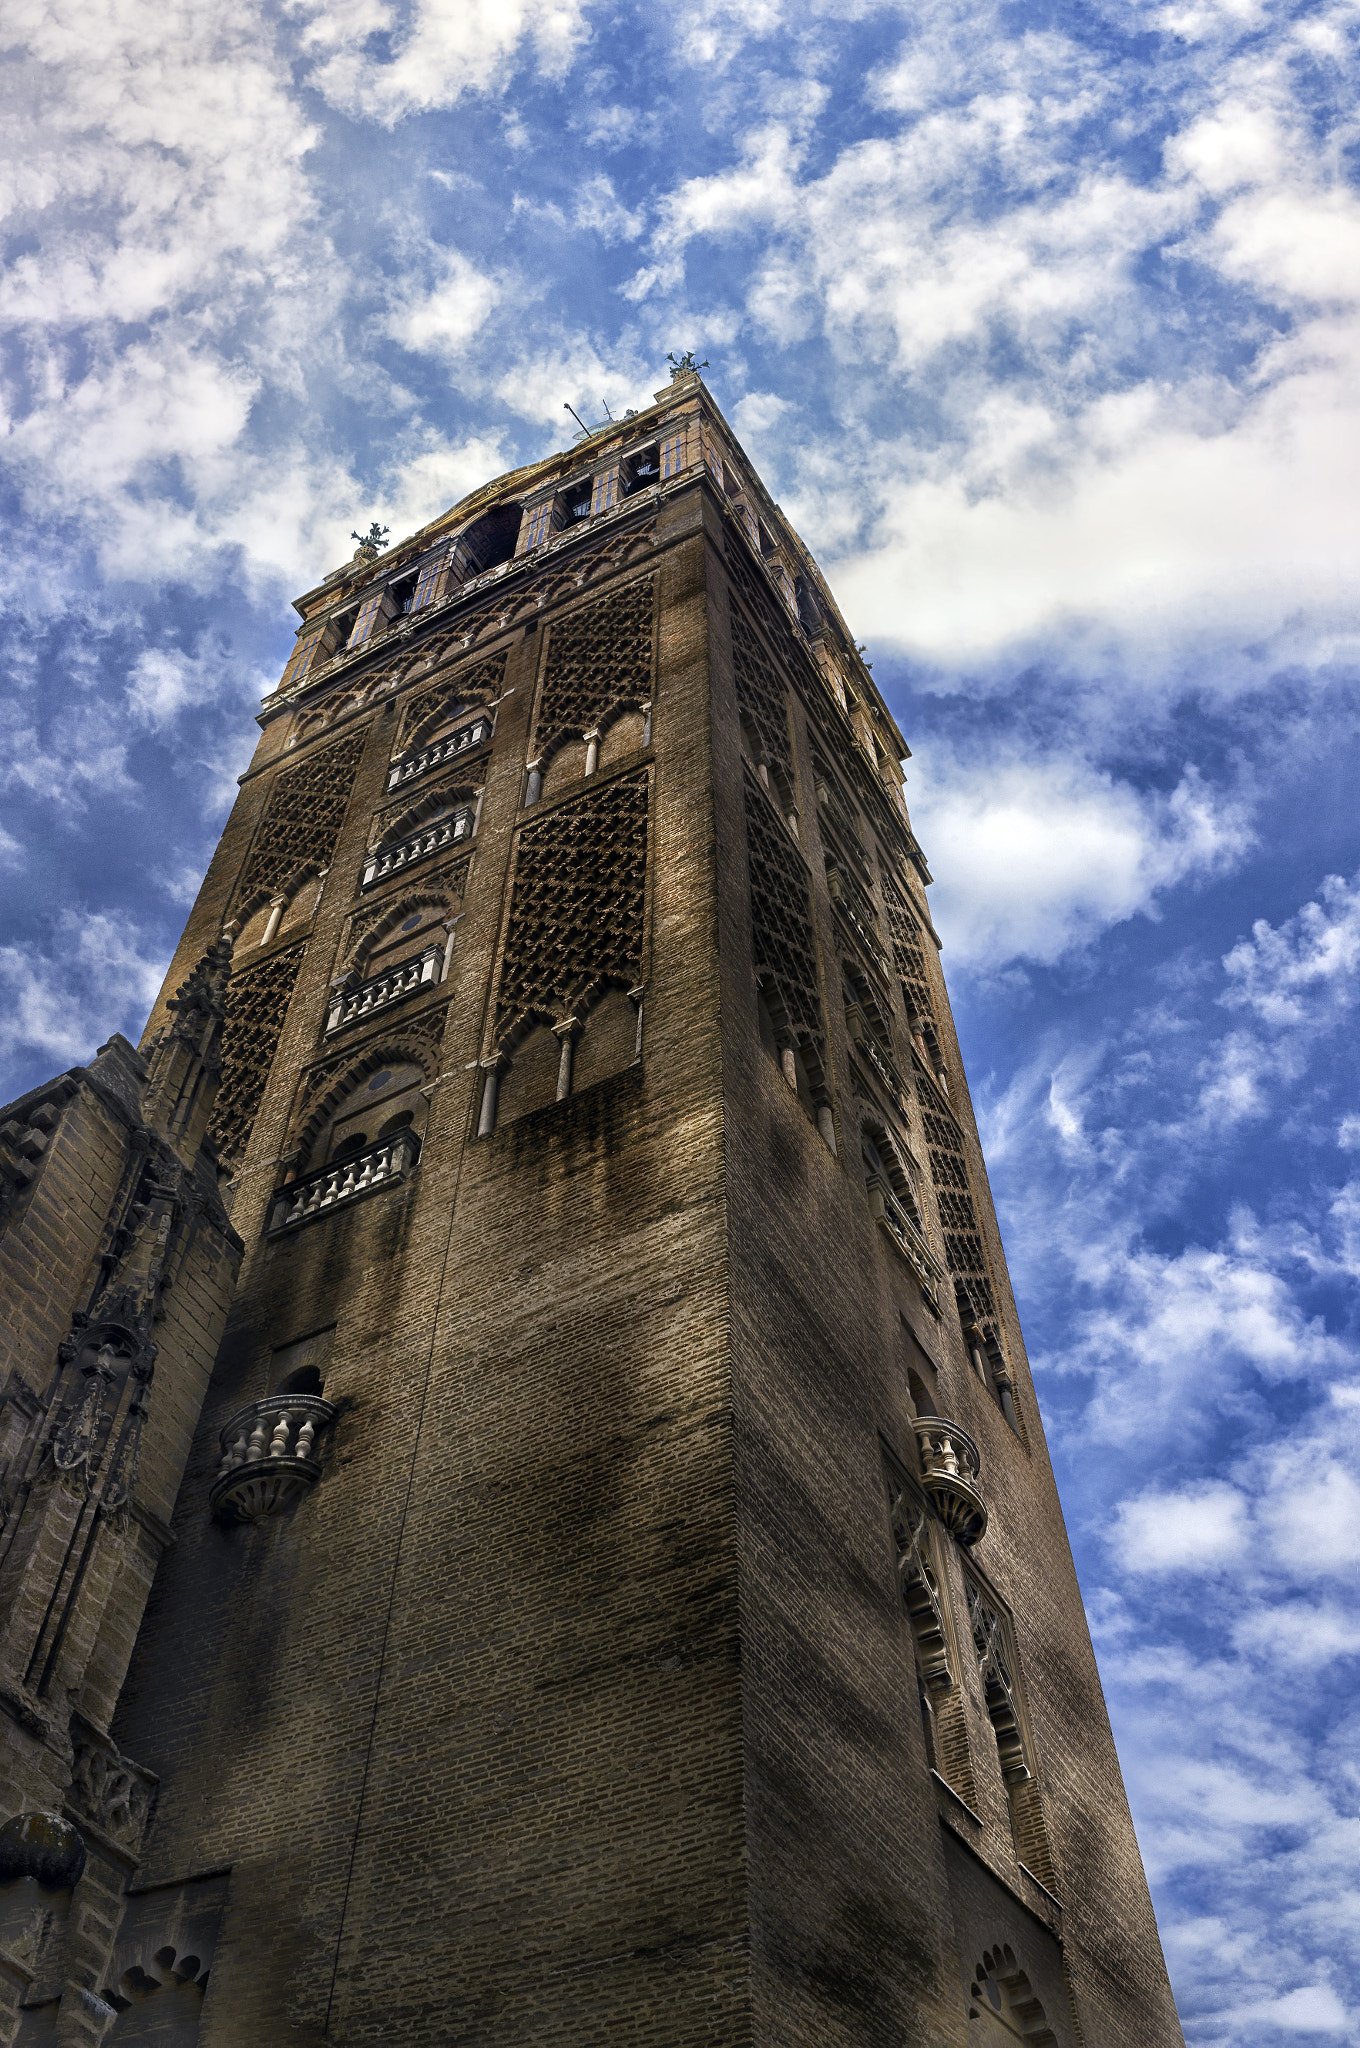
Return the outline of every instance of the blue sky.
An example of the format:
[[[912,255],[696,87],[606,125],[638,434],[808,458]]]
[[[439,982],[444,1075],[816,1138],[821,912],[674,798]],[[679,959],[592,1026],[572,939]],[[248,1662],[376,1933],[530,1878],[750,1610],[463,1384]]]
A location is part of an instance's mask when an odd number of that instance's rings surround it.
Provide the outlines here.
[[[1113,5],[698,0],[673,11],[579,0],[339,0],[333,6],[12,0],[4,27],[4,358],[0,1044],[10,1094],[87,1054],[115,1026],[136,1035],[252,747],[252,712],[286,658],[293,595],[349,556],[353,525],[409,530],[489,475],[564,444],[562,408],[645,403],[671,350],[693,346],[771,488],[822,561],[913,747],[907,797],[937,877],[934,909],[1120,1747],[1189,2040],[1265,2048],[1360,2038],[1357,1743],[1360,1141],[1354,1050],[1360,967],[1360,611],[1355,588],[1360,480],[1360,224],[1355,6],[1218,0]]]

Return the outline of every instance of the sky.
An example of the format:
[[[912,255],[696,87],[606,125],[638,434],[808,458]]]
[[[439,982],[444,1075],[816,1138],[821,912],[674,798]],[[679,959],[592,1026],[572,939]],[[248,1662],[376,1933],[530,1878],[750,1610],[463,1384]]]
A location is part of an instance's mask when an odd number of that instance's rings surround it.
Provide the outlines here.
[[[372,517],[403,535],[490,476],[567,444],[565,411],[646,404],[672,350],[692,349],[770,488],[821,562],[913,750],[906,795],[937,880],[932,899],[1021,1312],[1187,2040],[1252,2048],[1360,2040],[1358,1835],[1360,1105],[1354,1052],[1360,977],[1360,600],[1360,218],[1355,1],[1069,0],[693,0],[674,10],[590,0],[10,1],[3,18],[0,549],[0,1094],[10,1096],[141,1026],[257,735],[251,715],[280,674],[296,622],[289,599],[345,560]]]

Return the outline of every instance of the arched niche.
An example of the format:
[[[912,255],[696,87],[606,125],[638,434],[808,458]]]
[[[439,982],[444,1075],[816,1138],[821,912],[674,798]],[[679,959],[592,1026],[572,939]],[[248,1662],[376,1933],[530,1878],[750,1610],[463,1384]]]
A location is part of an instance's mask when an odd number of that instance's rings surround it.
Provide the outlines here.
[[[603,768],[640,750],[644,744],[645,715],[640,709],[626,708],[619,713],[602,733],[599,750],[599,767]]]
[[[583,1027],[574,1047],[572,1066],[572,1094],[577,1093],[628,1068],[636,1057],[637,1007],[624,989],[610,986],[603,991],[585,1015]]]
[[[503,1125],[556,1101],[561,1055],[561,1042],[546,1021],[534,1020],[529,1022],[510,1050],[510,1064],[502,1076],[497,1102],[497,1121]]]
[[[585,775],[587,752],[585,740],[576,735],[569,735],[562,740],[545,763],[542,773],[542,795],[547,796],[570,784],[581,780]]]
[[[402,1117],[419,1137],[423,1132],[428,1106],[422,1091],[428,1080],[422,1063],[395,1054],[374,1069],[354,1076],[347,1086],[342,1085],[325,1108],[322,1119],[308,1147],[308,1167],[319,1167],[361,1151],[390,1134]]]

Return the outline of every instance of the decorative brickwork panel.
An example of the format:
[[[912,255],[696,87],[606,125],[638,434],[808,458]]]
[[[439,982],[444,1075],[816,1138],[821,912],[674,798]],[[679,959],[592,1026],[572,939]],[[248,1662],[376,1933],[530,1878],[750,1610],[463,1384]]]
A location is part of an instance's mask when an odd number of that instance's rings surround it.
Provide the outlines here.
[[[933,1019],[934,1011],[924,953],[922,928],[886,871],[883,875],[884,896],[887,907],[894,962],[916,1012],[924,1018]]]
[[[279,888],[304,871],[315,872],[329,864],[347,811],[353,783],[367,736],[361,730],[311,756],[277,777],[237,888],[237,904]]]
[[[732,604],[730,612],[736,694],[743,718],[754,726],[770,762],[778,769],[790,794],[793,786],[793,770],[788,728],[787,683],[742,607]]]
[[[221,1079],[208,1134],[223,1159],[232,1159],[243,1151],[263,1096],[281,1029],[306,948],[297,946],[235,976],[228,985],[222,1047]]]
[[[442,716],[451,715],[465,703],[474,703],[499,694],[503,684],[506,656],[502,654],[445,677],[408,698],[403,706],[401,727],[403,748],[411,743],[416,734]]]
[[[615,710],[648,702],[652,693],[652,663],[654,580],[651,576],[638,579],[605,598],[566,616],[552,627],[535,743],[540,754],[550,751],[565,734],[594,729]]]
[[[768,994],[773,990],[792,1029],[811,1037],[820,1050],[825,1040],[812,929],[807,867],[754,779],[748,773],[746,785],[746,822],[751,895],[753,956],[757,977]]]
[[[607,984],[636,986],[642,975],[648,830],[649,779],[645,773],[607,783],[524,830],[519,837],[512,908],[502,967],[496,1026],[499,1039],[530,1015],[559,1020],[580,998]]]

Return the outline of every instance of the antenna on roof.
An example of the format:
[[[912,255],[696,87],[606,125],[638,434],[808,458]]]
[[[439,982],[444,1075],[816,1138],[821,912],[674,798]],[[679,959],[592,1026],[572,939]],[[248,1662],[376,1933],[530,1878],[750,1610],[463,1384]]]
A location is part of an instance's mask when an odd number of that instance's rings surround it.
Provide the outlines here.
[[[590,430],[581,419],[579,414],[575,410],[569,403],[564,403],[564,409],[568,411],[577,422],[578,426],[583,434],[589,434]]]

